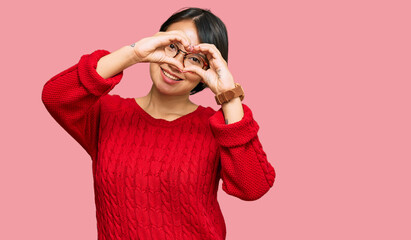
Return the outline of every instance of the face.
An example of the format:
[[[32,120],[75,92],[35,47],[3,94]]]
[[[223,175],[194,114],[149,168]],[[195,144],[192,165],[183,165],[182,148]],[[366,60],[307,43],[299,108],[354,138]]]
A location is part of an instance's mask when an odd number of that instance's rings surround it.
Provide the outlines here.
[[[154,85],[161,93],[169,95],[188,95],[193,88],[200,83],[201,77],[193,73],[181,73],[175,66],[165,63],[161,64],[157,63],[150,63],[150,75]],[[191,41],[191,45],[196,45],[200,43],[196,27],[192,20],[184,20],[172,24],[167,28],[167,32],[169,31],[178,30],[183,31]],[[180,53],[175,58],[183,64],[184,58],[184,54]],[[170,76],[171,75],[183,80],[179,81],[173,80]],[[178,43],[181,48],[181,50],[185,51],[181,44]]]

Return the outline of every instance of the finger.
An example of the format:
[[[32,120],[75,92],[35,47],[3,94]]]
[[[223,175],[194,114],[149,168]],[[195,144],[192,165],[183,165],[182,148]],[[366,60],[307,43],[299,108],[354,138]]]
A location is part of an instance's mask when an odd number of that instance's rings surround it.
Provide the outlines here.
[[[214,44],[201,43],[193,47],[193,50],[196,51],[201,52],[207,54],[207,57],[210,57],[216,59],[224,60],[220,52],[215,46]]]
[[[182,39],[184,40],[180,41],[179,41],[186,49],[187,51],[191,45],[191,41],[189,37],[188,39],[188,37],[183,31],[175,30],[174,31],[166,32],[168,34],[173,36],[177,35],[178,36]]]
[[[157,47],[164,46],[166,46],[172,43],[176,42],[180,42],[184,47],[188,47],[190,44],[189,40],[177,34],[167,34],[160,37],[159,36],[159,41],[160,41]]]
[[[207,84],[208,84],[206,79],[206,71],[199,67],[195,66],[191,66],[189,67],[185,67],[182,72],[185,73],[192,73],[196,74],[201,77],[202,81],[203,82]]]
[[[185,46],[190,46],[190,39],[184,34],[185,35],[182,34],[178,31],[172,31],[168,32],[160,32],[156,33],[153,37],[156,41],[154,41],[154,44],[155,48],[162,47],[163,47],[170,44],[174,42],[179,42]]]

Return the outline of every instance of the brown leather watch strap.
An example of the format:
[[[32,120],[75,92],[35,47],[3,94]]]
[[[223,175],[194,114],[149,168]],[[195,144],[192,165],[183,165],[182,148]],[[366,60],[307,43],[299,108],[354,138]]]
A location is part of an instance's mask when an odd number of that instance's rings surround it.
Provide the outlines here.
[[[244,99],[244,92],[240,84],[239,83],[235,83],[236,87],[232,89],[226,91],[215,96],[216,101],[218,105],[222,105],[224,103],[228,102],[232,99],[238,97],[240,97],[241,101]]]

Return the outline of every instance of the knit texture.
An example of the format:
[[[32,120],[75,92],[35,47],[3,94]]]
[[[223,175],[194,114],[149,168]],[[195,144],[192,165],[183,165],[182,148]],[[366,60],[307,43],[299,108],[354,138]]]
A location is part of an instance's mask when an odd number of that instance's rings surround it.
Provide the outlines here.
[[[78,63],[53,77],[43,85],[42,100],[49,113],[85,150],[91,156],[97,221],[98,239],[139,239],[143,240],[154,239],[226,239],[226,225],[217,198],[218,182],[222,178],[222,189],[228,194],[247,201],[255,200],[263,196],[273,185],[275,177],[275,170],[268,161],[257,134],[259,127],[249,107],[243,103],[244,117],[238,122],[226,125],[221,107],[218,111],[199,105],[195,111],[171,121],[154,118],[142,109],[133,98],[124,98],[109,93],[122,78],[123,71],[108,79],[102,78],[96,71],[97,61],[111,52],[104,50],[97,50],[89,54],[83,55]]]

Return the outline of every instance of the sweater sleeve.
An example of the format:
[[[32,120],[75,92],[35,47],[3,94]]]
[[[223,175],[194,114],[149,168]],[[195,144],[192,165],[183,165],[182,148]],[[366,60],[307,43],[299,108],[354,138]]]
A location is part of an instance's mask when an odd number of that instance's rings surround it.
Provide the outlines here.
[[[105,79],[98,74],[96,70],[98,60],[111,52],[105,50],[97,50],[89,54],[83,55],[80,59],[78,63],[54,76],[44,84],[42,92],[42,101],[47,110],[56,121],[60,125],[80,144],[94,160],[97,154],[98,134],[100,117],[101,97],[105,95],[119,83],[123,75],[123,71],[109,78]]]
[[[255,200],[263,196],[273,185],[275,177],[275,171],[271,164],[267,161],[267,157],[260,142],[257,133],[260,127],[255,120],[249,107],[242,103],[244,112],[244,116],[240,121],[226,125],[221,107],[216,113],[210,117],[209,123],[215,138],[220,147],[220,175],[223,182],[222,189],[228,194],[247,201]]]

